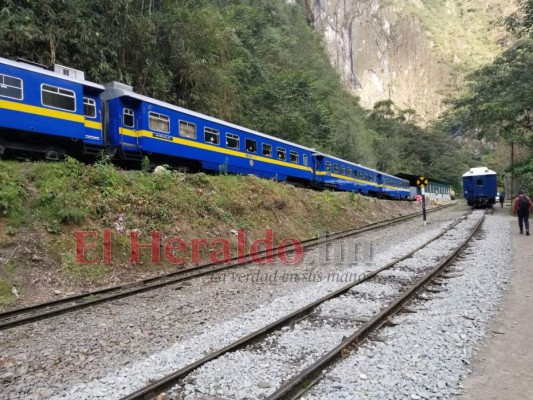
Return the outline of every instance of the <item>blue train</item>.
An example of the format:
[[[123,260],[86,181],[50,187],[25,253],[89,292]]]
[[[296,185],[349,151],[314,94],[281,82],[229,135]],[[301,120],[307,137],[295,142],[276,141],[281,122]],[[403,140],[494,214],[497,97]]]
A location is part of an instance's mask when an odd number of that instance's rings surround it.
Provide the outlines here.
[[[123,160],[141,160],[146,154],[152,160],[173,165],[186,166],[194,170],[217,171],[240,174],[248,174],[311,186],[397,199],[407,199],[409,195],[409,181],[316,151],[312,149],[138,94],[129,86],[114,82],[104,85],[86,81],[83,72],[56,65],[51,69],[39,65],[0,58],[0,155],[10,151],[26,151],[42,153],[47,159],[58,160],[67,154],[94,155],[104,150]]]
[[[476,168],[472,168],[463,175],[463,183],[464,197],[466,200],[468,205],[478,208],[485,207],[491,207],[496,203],[497,187],[497,173],[485,167],[478,167]]]

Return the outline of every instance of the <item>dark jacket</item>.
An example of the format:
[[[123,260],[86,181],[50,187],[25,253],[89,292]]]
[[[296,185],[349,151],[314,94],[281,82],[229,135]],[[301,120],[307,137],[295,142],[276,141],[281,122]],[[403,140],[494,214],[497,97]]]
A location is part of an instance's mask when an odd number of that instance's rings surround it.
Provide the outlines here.
[[[513,202],[512,209],[513,215],[516,215],[518,208],[519,200],[521,197],[525,197],[528,201],[529,203],[529,207],[528,212],[532,212],[533,210],[533,203],[529,197],[523,194],[520,194],[515,198]]]

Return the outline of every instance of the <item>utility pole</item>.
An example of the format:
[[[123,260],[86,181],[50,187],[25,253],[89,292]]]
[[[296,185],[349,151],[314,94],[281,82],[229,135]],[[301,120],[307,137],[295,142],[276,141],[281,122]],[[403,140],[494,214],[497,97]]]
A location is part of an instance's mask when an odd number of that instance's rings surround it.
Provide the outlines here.
[[[510,198],[513,199],[515,194],[513,191],[514,191],[514,141],[511,141],[511,181],[510,194]]]

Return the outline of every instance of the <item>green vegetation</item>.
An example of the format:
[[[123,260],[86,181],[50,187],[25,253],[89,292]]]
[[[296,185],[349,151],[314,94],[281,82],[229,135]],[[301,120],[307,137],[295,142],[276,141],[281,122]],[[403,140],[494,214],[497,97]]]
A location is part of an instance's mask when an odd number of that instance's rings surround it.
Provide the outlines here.
[[[380,115],[369,116],[356,99],[344,90],[318,37],[307,23],[305,4],[290,4],[283,0],[119,0],[111,2],[104,0],[44,0],[40,1],[6,0],[0,12],[0,52],[5,57],[15,59],[19,57],[48,65],[55,62],[86,71],[87,79],[102,83],[115,80],[130,84],[138,92],[329,153],[371,167],[379,167],[390,173],[432,171],[432,177],[444,179],[460,175],[464,169],[462,163],[453,173],[442,157],[416,157],[416,163],[410,163],[411,139],[403,136],[423,135],[430,141],[435,139],[435,134],[395,118],[382,121]],[[84,210],[80,208],[56,219],[71,221],[83,218]],[[449,159],[461,159],[458,147],[446,144]],[[391,155],[387,141],[393,138],[395,153]]]
[[[12,293],[12,287],[11,283],[0,279],[0,307],[6,306],[10,304],[15,298],[15,297]]]
[[[10,177],[11,184],[0,184],[0,198],[4,199],[4,212],[1,221],[10,227],[25,226],[42,226],[50,233],[58,234],[71,231],[73,227],[112,226],[120,216],[121,230],[136,229],[141,226],[147,230],[162,230],[171,231],[176,222],[188,223],[193,219],[196,226],[188,227],[198,234],[212,230],[220,221],[237,229],[249,226],[260,230],[271,223],[268,218],[272,211],[283,210],[291,206],[290,197],[298,190],[291,185],[252,177],[225,175],[185,174],[171,171],[161,174],[152,174],[136,170],[123,171],[104,161],[86,165],[68,157],[64,163],[33,162],[23,163],[0,161],[0,173]],[[337,199],[350,200],[351,206],[359,204],[359,197],[345,193],[321,192],[304,189],[309,197],[309,203],[305,205],[306,212],[315,214],[320,208],[322,216],[313,220],[317,228],[334,220],[345,208]],[[180,217],[187,215],[189,219]]]
[[[509,157],[499,158],[493,156],[493,151],[486,151],[483,161],[488,161],[488,165],[501,172],[505,171],[512,172],[518,179],[518,184],[530,192],[533,188],[533,88],[531,84],[533,80],[533,31],[532,27],[533,15],[533,0],[521,0],[519,10],[506,19],[507,28],[515,35],[516,41],[512,46],[495,59],[493,63],[486,65],[468,76],[466,90],[461,98],[453,102],[454,107],[443,122],[452,131],[464,131],[468,135],[482,139],[496,147],[505,148],[513,146],[515,156],[514,165],[510,165]]]
[[[378,102],[371,111],[362,109],[357,99],[344,90],[318,37],[307,23],[304,0],[291,4],[284,0],[116,0],[5,0],[0,7],[0,54],[9,59],[23,58],[47,65],[58,63],[85,71],[87,80],[103,83],[115,80],[132,85],[138,92],[391,173],[403,172],[426,175],[456,184],[470,162],[469,155],[452,137],[462,129],[499,143],[520,143],[526,155],[514,171],[522,177],[532,176],[531,153],[531,70],[531,42],[528,18],[531,1],[522,1],[524,9],[508,20],[508,28],[521,37],[520,42],[492,64],[469,78],[468,92],[439,126],[420,128],[414,109],[400,110],[390,101]],[[69,158],[61,163],[0,161],[0,250],[21,248],[3,268],[0,283],[0,307],[13,300],[12,283],[20,287],[45,274],[77,283],[98,282],[110,274],[128,279],[175,265],[154,266],[147,262],[148,252],[142,253],[143,266],[133,266],[129,259],[129,236],[134,229],[142,229],[141,243],[148,243],[150,231],[159,231],[167,238],[178,236],[184,239],[228,237],[236,242],[235,231],[245,228],[248,242],[264,237],[266,227],[273,229],[276,241],[287,237],[308,238],[322,229],[334,231],[369,222],[367,215],[376,207],[376,200],[351,193],[317,192],[259,178],[227,175],[222,167],[219,175],[170,173],[149,174],[150,160],[144,159],[140,170],[123,171],[103,160],[89,166]],[[415,12],[449,63],[458,63],[466,70],[487,61],[494,48],[480,29],[487,23],[473,20],[466,31],[454,14],[471,12],[470,1],[448,1],[449,15],[443,2],[427,1]],[[96,231],[95,248],[86,252],[86,258],[102,257],[102,233],[107,227],[113,231],[113,265],[80,265],[76,259],[75,231]],[[379,204],[399,214],[401,206]],[[26,281],[16,281],[26,274],[33,279]],[[201,249],[203,261],[209,249]]]
[[[405,2],[411,14],[418,17],[427,33],[429,39],[435,46],[443,62],[451,66],[456,71],[469,72],[492,60],[499,50],[496,41],[493,36],[495,32],[487,32],[488,27],[495,24],[490,19],[490,13],[478,11],[482,8],[495,8],[499,5],[494,1],[489,1],[467,0],[453,0],[444,2],[439,0],[425,0],[423,1],[409,1]],[[497,15],[497,11],[491,13]]]
[[[464,150],[458,149],[458,145],[449,134],[436,127],[431,127],[423,129],[413,123],[413,118],[416,118],[412,110],[398,110],[391,100],[376,103],[373,110],[368,119],[372,122],[375,130],[380,134],[376,144],[376,148],[378,155],[378,167],[382,170],[400,170],[406,173],[417,175],[422,173],[427,176],[442,179],[453,184],[458,184],[460,177],[466,168],[470,157]]]
[[[367,211],[374,209],[378,200],[351,193],[343,193],[297,188],[289,184],[248,176],[226,175],[187,174],[171,171],[159,174],[146,173],[141,170],[121,170],[103,160],[89,166],[68,157],[63,163],[0,161],[0,176],[9,178],[0,182],[0,198],[4,199],[4,212],[0,217],[0,250],[19,248],[7,265],[0,269],[6,279],[17,283],[17,287],[23,287],[27,282],[12,280],[17,276],[28,274],[33,276],[35,265],[41,270],[51,270],[63,279],[74,282],[100,282],[110,273],[117,275],[124,274],[129,280],[132,272],[141,275],[162,268],[177,268],[164,260],[162,266],[149,263],[150,251],[141,251],[141,266],[130,263],[130,233],[140,229],[140,244],[150,243],[150,232],[161,232],[163,242],[178,236],[188,243],[195,239],[226,238],[232,242],[232,253],[236,252],[237,230],[245,230],[247,246],[255,240],[265,237],[265,228],[273,229],[275,244],[285,238],[297,238],[301,240],[316,236],[320,230],[339,231],[368,221]],[[76,258],[76,232],[96,232],[97,238],[88,237],[85,242],[96,245],[94,249],[86,249],[85,260],[99,258],[98,264],[81,265]],[[106,228],[111,229],[113,266],[103,263],[103,235]],[[393,216],[405,211],[405,202],[381,202],[380,206],[394,210]],[[209,248],[201,248],[201,260],[208,261]],[[374,213],[372,219],[385,217],[383,213]],[[13,250],[5,250],[8,257]]]

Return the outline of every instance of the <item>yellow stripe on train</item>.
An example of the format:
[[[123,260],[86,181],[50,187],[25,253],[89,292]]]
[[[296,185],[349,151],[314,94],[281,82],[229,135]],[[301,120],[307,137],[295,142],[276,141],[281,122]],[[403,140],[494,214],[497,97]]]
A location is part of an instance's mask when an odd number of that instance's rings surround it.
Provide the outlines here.
[[[152,131],[146,130],[140,130],[136,131],[130,129],[120,128],[119,133],[126,136],[135,137],[144,137],[157,140],[165,141],[169,142],[171,138],[173,143],[180,144],[185,146],[192,147],[238,157],[283,166],[302,170],[312,172],[312,167],[304,166],[283,161],[273,159],[265,157],[228,149],[185,139],[175,137],[168,135],[168,139],[156,137]]]
[[[28,105],[4,100],[0,100],[0,108],[29,114],[49,117],[64,120],[81,123],[85,123],[85,117],[81,115],[71,113],[57,110],[54,110],[43,107]]]

